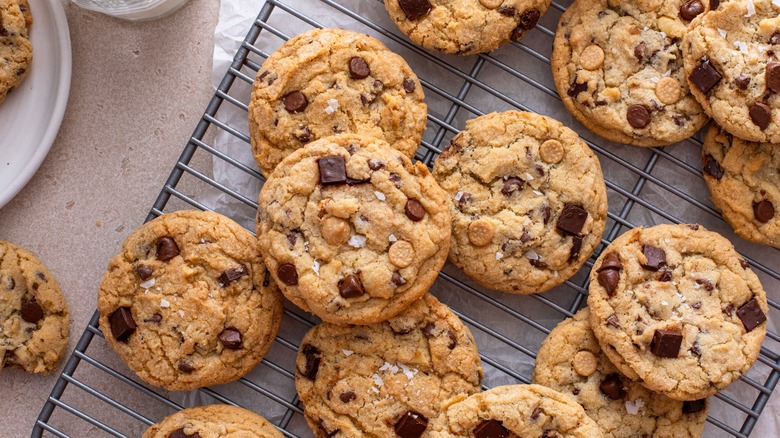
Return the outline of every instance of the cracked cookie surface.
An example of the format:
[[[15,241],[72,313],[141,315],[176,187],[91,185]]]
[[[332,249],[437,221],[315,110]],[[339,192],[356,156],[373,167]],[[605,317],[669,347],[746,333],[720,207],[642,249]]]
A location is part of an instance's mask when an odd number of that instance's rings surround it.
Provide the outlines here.
[[[461,400],[452,399],[442,413],[434,422],[430,436],[437,438],[460,437],[475,437],[484,438],[498,436],[510,438],[518,437],[529,438],[598,438],[603,436],[598,426],[571,397],[538,384],[501,386],[473,395]]]
[[[721,2],[717,9],[697,18],[682,44],[686,76],[692,93],[716,123],[732,134],[749,141],[780,143],[780,85],[780,63],[777,53],[780,49],[780,7],[770,0],[735,0]]]
[[[621,374],[602,351],[590,325],[590,311],[586,308],[558,324],[543,342],[536,359],[533,382],[573,396],[586,412],[600,427],[605,437],[628,438],[639,436],[650,438],[675,437],[680,438],[686,437],[697,438],[701,436],[707,416],[707,402],[703,400],[691,402],[677,401],[649,390],[640,384],[632,381]]]
[[[565,281],[576,273],[601,241],[607,214],[606,186],[598,159],[575,132],[551,118],[527,112],[508,111],[501,113],[493,113],[468,121],[465,130],[456,136],[434,163],[434,177],[448,193],[453,226],[449,259],[473,278],[487,287],[506,292],[527,294],[545,291]]]
[[[422,162],[412,164],[408,158],[382,140],[353,134],[344,134],[313,142],[289,156],[279,165],[260,191],[257,224],[257,233],[269,269],[285,295],[295,304],[329,322],[344,324],[369,324],[382,321],[397,314],[426,293],[446,260],[450,237],[450,219],[448,199]]]
[[[591,272],[588,302],[591,314],[591,325],[603,351],[623,374],[650,389],[677,400],[698,400],[713,394],[738,379],[752,366],[759,354],[762,341],[766,333],[767,298],[759,280],[727,239],[698,225],[659,225],[649,228],[635,228],[620,236],[607,247],[596,262]]]
[[[427,425],[439,414],[443,402],[454,396],[472,394],[480,390],[483,373],[476,345],[469,330],[450,309],[429,293],[398,315],[383,323],[361,326],[345,326],[323,323],[312,328],[303,339],[296,361],[296,389],[304,405],[304,416],[317,437],[353,437],[428,436]]]
[[[409,157],[413,157],[421,142],[422,134],[426,127],[427,109],[421,84],[404,59],[392,52],[381,42],[367,35],[341,29],[315,29],[292,38],[278,49],[263,63],[254,82],[249,108],[249,127],[253,153],[260,168],[267,177],[283,158],[311,141],[341,133],[358,133],[383,139]]]
[[[0,0],[0,104],[4,101],[8,93],[18,86],[28,74],[30,65],[32,61],[32,46],[28,38],[28,31],[24,14],[16,0]]]
[[[52,274],[35,255],[25,249],[6,241],[0,241],[0,369],[7,367],[19,368],[27,372],[47,374],[54,370],[67,349],[69,337],[69,312],[64,298],[59,287]]]
[[[100,286],[98,297],[99,323],[107,341],[131,369],[143,380],[170,390],[187,390],[236,380],[253,369],[269,349],[281,322],[282,297],[266,270],[251,233],[225,216],[214,213],[184,210],[165,214],[143,225],[129,235],[123,244],[120,253],[110,261]]]
[[[185,409],[167,417],[160,422],[149,427],[141,438],[183,438],[187,437],[198,438],[282,438],[283,434],[263,417],[251,411],[236,406],[215,404],[213,405],[201,406]]]
[[[683,66],[680,41],[687,31],[691,19],[709,8],[707,0],[668,1],[652,0],[617,1],[613,0],[577,0],[562,14],[555,37],[551,61],[554,80],[559,94],[569,111],[590,130],[609,140],[639,146],[658,146],[667,145],[686,139],[698,131],[709,120],[704,110],[690,93]]]
[[[402,32],[408,35],[413,42],[426,48],[452,54],[468,55],[492,51],[508,41],[520,41],[529,30],[533,29],[550,4],[550,0],[385,0],[385,6],[391,17]]]

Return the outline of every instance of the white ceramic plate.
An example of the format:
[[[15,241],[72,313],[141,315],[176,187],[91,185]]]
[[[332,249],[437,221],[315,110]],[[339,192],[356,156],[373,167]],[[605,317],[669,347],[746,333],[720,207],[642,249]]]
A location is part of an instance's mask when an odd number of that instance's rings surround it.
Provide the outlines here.
[[[25,185],[35,173],[46,156],[58,132],[68,100],[71,78],[71,46],[68,26],[63,6],[59,0],[29,0],[33,21],[30,37],[33,48],[33,59],[29,74],[19,87],[12,91],[0,106],[0,208],[10,201]]]

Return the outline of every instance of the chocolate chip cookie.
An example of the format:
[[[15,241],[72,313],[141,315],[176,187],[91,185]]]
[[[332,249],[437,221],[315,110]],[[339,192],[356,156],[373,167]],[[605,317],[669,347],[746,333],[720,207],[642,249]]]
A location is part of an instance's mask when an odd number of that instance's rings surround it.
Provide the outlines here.
[[[69,312],[64,298],[58,285],[50,271],[30,252],[9,242],[0,241],[0,369],[11,367],[19,368],[27,372],[47,374],[54,370],[66,351],[69,338]]]
[[[501,437],[598,438],[603,436],[598,426],[575,401],[572,397],[540,385],[521,385],[499,386],[467,398],[451,399],[442,414],[433,422],[431,438],[465,437],[486,438]]]
[[[733,136],[716,125],[712,125],[706,135],[702,152],[703,176],[710,190],[713,203],[722,213],[723,217],[734,229],[737,234],[750,241],[774,246],[780,248],[780,220],[775,213],[775,205],[780,205],[780,176],[777,171],[780,167],[780,151],[777,144],[749,142]]]
[[[698,18],[690,32],[685,35],[682,44],[686,76],[692,93],[717,124],[736,136],[750,141],[780,143],[780,95],[780,64],[776,52],[780,51],[780,6],[771,0],[724,1],[718,8]]]
[[[686,402],[673,400],[661,394],[655,393],[622,375],[608,359],[601,349],[590,326],[590,312],[586,307],[572,317],[561,322],[545,339],[537,355],[532,382],[546,386],[566,394],[571,394],[603,431],[605,437],[621,438],[644,437],[657,437],[698,438],[702,434],[707,415],[707,399]]]
[[[449,194],[453,227],[449,259],[469,275],[487,287],[511,293],[527,294],[545,291],[563,282],[575,274],[600,242],[607,214],[606,188],[598,159],[575,132],[551,118],[527,112],[508,111],[501,113],[493,113],[468,121],[465,130],[455,137],[434,163],[434,177]]]
[[[182,410],[167,417],[162,421],[149,427],[141,438],[212,438],[231,437],[254,438],[282,438],[283,434],[263,417],[249,410],[230,405],[213,404],[215,405],[200,406]]]
[[[249,107],[249,127],[253,153],[260,168],[267,177],[283,158],[311,141],[341,133],[358,133],[383,139],[410,158],[414,156],[426,127],[427,113],[423,90],[419,80],[405,61],[379,41],[367,35],[341,29],[314,29],[291,39],[283,45],[264,62],[255,79]]]
[[[137,375],[149,383],[171,390],[189,390],[204,386],[225,383],[238,379],[253,369],[269,349],[281,323],[282,297],[267,271],[256,248],[256,240],[250,232],[226,217],[215,213],[184,210],[163,215],[143,225],[128,236],[118,255],[111,260],[101,283],[98,296],[99,323],[106,340]]]
[[[287,298],[303,309],[314,313],[325,321],[340,324],[371,324],[390,318],[424,295],[435,279],[446,259],[450,241],[450,217],[447,197],[422,163],[413,164],[403,153],[393,149],[383,140],[354,134],[343,134],[313,142],[289,156],[279,164],[260,192],[257,222],[257,235],[269,269]]]
[[[480,390],[483,373],[475,342],[469,330],[449,309],[429,293],[401,313],[385,322],[363,326],[346,326],[323,323],[312,328],[303,339],[296,361],[296,389],[304,405],[304,416],[317,437],[412,437],[427,436],[427,426],[439,414],[443,402],[451,397],[473,394]]]
[[[724,388],[747,371],[758,357],[766,329],[767,298],[758,278],[726,239],[697,225],[658,225],[650,228],[635,228],[620,236],[608,246],[597,260],[591,273],[588,302],[591,314],[591,325],[604,353],[624,375],[641,383],[649,389],[664,394],[673,399],[692,401],[702,399]]]
[[[538,21],[548,8],[551,0],[386,0],[384,4],[390,15],[401,31],[408,35],[413,42],[426,48],[452,54],[468,55],[493,51],[501,45],[510,41],[520,41],[528,31],[535,27]]]
[[[657,146],[668,145],[690,137],[709,121],[707,115],[689,91],[682,62],[681,39],[687,32],[692,19],[708,10],[710,4],[705,0],[637,0],[616,2],[604,0],[576,0],[561,17],[554,41],[551,63],[556,87],[565,105],[574,116],[589,129],[608,140],[640,146]]]
[[[26,27],[28,35],[33,22],[33,19],[28,0],[15,0],[17,3],[24,18]]]
[[[16,0],[0,0],[0,104],[4,101],[8,93],[19,85],[27,75],[32,59],[32,46],[29,40],[25,18]]]

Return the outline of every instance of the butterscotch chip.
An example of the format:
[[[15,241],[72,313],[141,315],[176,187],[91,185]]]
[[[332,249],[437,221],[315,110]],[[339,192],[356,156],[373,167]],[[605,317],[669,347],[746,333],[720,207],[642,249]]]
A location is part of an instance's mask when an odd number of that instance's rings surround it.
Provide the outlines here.
[[[503,0],[480,0],[480,3],[485,7],[489,9],[494,9],[500,6],[503,2]]]
[[[330,216],[322,219],[320,226],[320,231],[323,238],[326,242],[332,245],[340,245],[345,243],[350,239],[351,231],[349,224],[345,220]]]
[[[591,70],[592,71],[597,69],[603,64],[605,57],[603,50],[599,46],[595,45],[588,45],[583,51],[580,56],[580,62],[581,66],[587,70]]]
[[[576,373],[582,376],[588,377],[597,371],[598,362],[594,354],[586,350],[582,350],[575,355],[572,361],[572,365]]]
[[[546,140],[540,147],[540,155],[543,161],[549,164],[555,164],[559,162],[563,159],[564,155],[564,151],[563,146],[559,141],[555,140]]]
[[[388,254],[389,259],[392,264],[400,268],[404,268],[410,265],[414,259],[414,247],[409,242],[403,241],[396,241],[390,248]]]
[[[664,77],[657,82],[655,89],[655,94],[662,103],[668,105],[674,104],[681,98],[681,88],[680,84],[676,79],[669,77]]]
[[[495,229],[492,223],[484,219],[480,219],[471,223],[468,228],[468,237],[470,242],[476,246],[481,247],[490,243],[494,236]]]

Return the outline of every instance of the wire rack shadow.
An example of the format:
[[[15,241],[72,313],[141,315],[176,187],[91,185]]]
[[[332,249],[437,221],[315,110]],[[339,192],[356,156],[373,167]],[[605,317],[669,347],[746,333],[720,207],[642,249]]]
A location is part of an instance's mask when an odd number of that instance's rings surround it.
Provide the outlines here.
[[[416,158],[429,166],[464,125],[465,120],[494,111],[514,109],[538,112],[556,117],[579,132],[601,160],[609,193],[609,223],[600,247],[579,274],[552,291],[535,296],[510,296],[481,288],[451,265],[445,266],[432,292],[452,308],[474,333],[486,371],[485,388],[502,384],[529,383],[538,345],[555,325],[585,305],[588,272],[599,252],[618,235],[634,226],[661,223],[700,223],[729,237],[760,277],[770,297],[770,320],[780,321],[780,304],[776,299],[780,284],[780,258],[777,251],[750,244],[735,236],[711,204],[700,174],[700,140],[696,138],[666,148],[644,149],[609,143],[591,134],[569,116],[552,84],[549,61],[555,25],[570,2],[554,2],[537,27],[520,43],[512,43],[490,54],[468,57],[441,56],[423,50],[399,35],[379,0],[266,0],[150,211],[147,221],[168,211],[190,208],[219,211],[246,225],[252,224],[258,195],[211,175],[211,164],[230,167],[259,186],[264,179],[256,168],[214,145],[215,136],[228,136],[249,146],[246,124],[231,123],[222,118],[227,109],[247,113],[248,90],[264,59],[297,30],[348,23],[348,27],[379,38],[406,59],[421,78],[429,108],[427,129]],[[39,415],[32,436],[139,436],[148,426],[194,402],[235,404],[257,411],[273,421],[287,437],[311,437],[294,389],[294,360],[303,332],[318,321],[287,303],[281,331],[268,355],[252,373],[236,382],[187,394],[166,393],[142,383],[120,362],[106,344],[94,314]],[[769,332],[756,364],[747,375],[711,399],[712,411],[705,436],[749,437],[780,377],[780,336]],[[223,204],[210,201],[216,191],[233,204],[225,213]]]

